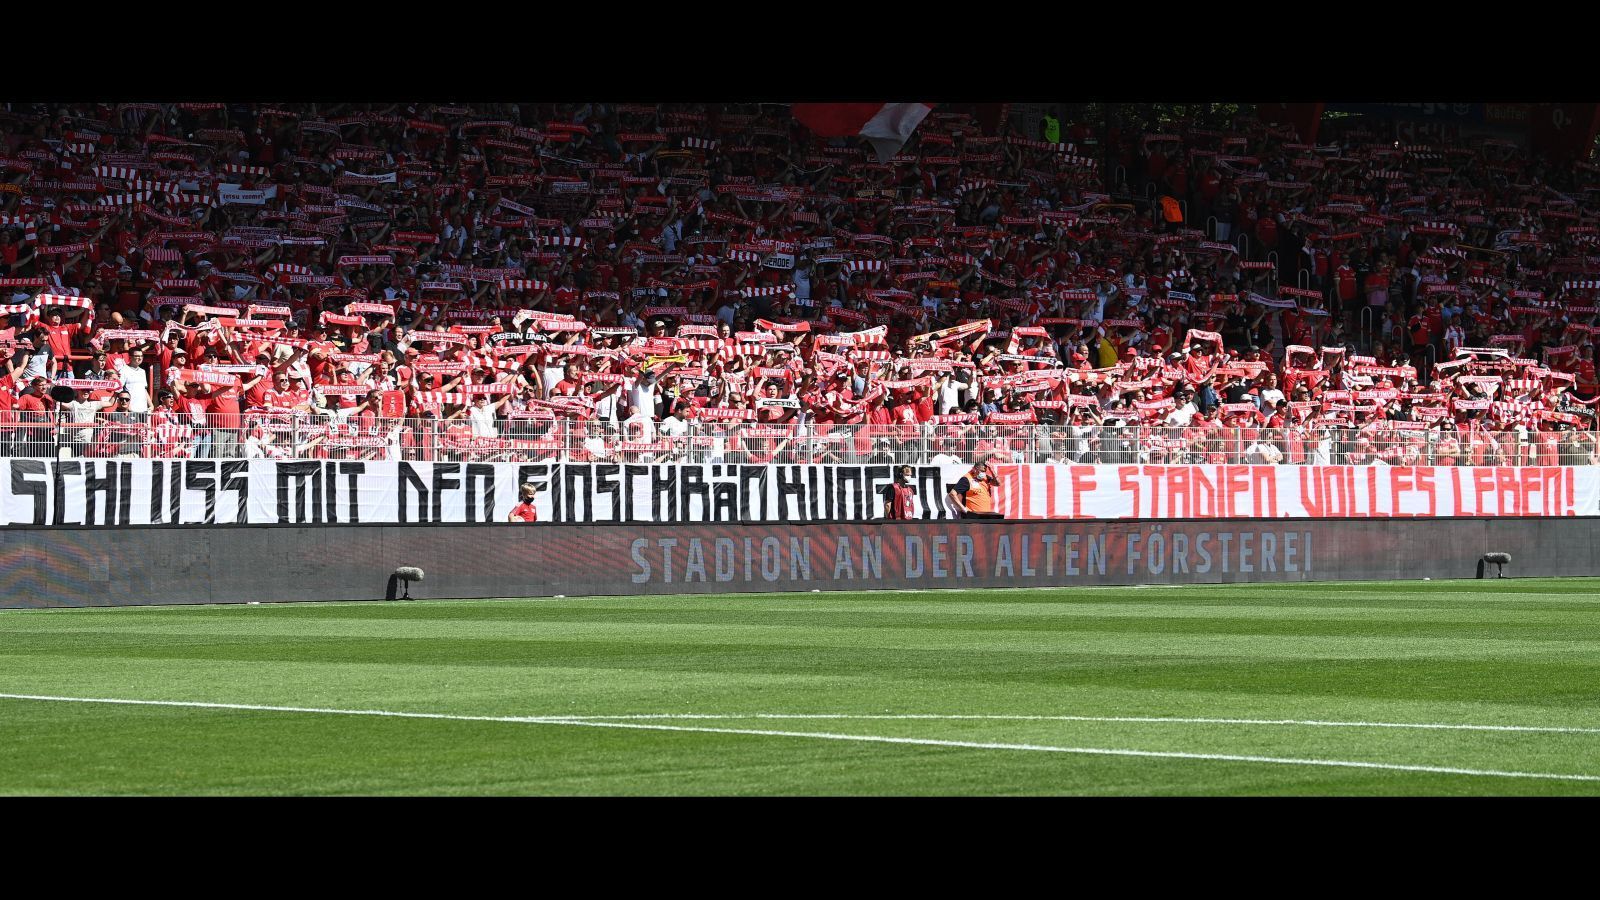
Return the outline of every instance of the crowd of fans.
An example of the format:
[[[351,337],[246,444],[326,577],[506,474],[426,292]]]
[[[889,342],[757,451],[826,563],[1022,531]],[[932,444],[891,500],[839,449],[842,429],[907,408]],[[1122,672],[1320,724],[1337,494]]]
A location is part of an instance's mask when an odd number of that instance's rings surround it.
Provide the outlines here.
[[[1505,140],[1458,137],[1406,145],[1368,125],[1305,143],[1284,129],[1241,118],[1222,131],[1176,124],[1163,134],[1064,121],[1060,136],[984,132],[965,114],[934,110],[895,158],[879,163],[858,139],[817,139],[780,104],[123,104],[5,104],[0,196],[0,454],[106,456],[316,456],[776,461],[920,461],[994,451],[999,462],[1594,463],[1596,301],[1600,166],[1544,164]]]

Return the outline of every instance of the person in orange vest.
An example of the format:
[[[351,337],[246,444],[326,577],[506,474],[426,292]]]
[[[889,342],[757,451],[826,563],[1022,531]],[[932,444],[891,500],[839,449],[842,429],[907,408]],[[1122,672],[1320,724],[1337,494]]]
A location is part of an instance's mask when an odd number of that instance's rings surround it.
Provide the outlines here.
[[[1170,196],[1164,195],[1159,199],[1164,223],[1164,230],[1170,231],[1182,225],[1184,219],[1181,206],[1178,200]]]
[[[952,502],[961,512],[961,517],[1000,519],[1004,516],[996,511],[993,488],[1000,484],[990,465],[992,456],[985,454],[977,458],[974,467],[949,489],[949,496]]]

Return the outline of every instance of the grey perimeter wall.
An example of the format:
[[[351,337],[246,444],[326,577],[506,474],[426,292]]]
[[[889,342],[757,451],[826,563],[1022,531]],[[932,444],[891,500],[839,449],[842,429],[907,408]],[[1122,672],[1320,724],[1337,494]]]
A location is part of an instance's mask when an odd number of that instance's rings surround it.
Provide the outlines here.
[[[0,529],[0,607],[96,606],[380,599],[396,566],[424,568],[427,579],[411,588],[417,598],[474,598],[756,591],[1411,579],[1472,577],[1483,552],[1503,550],[1515,558],[1507,573],[1518,577],[1600,575],[1600,518],[1522,519],[947,523],[627,526],[537,525],[34,529]]]

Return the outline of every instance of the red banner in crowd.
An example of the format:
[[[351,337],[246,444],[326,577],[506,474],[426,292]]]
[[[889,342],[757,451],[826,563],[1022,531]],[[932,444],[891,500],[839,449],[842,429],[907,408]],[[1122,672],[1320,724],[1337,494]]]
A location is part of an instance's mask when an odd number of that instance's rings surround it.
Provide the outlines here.
[[[1600,512],[1600,467],[1552,467],[1150,465],[997,466],[1001,483],[996,493],[997,507],[1007,518],[1138,519],[1203,518],[1401,518],[1595,515]]]

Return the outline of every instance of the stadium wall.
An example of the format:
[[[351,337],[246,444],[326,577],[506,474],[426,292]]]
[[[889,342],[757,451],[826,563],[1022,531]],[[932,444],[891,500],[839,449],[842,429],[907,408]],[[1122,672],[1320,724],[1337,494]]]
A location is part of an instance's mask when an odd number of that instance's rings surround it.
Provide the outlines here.
[[[380,599],[395,567],[418,566],[427,574],[411,593],[420,599],[772,591],[1372,580],[1471,577],[1483,552],[1509,552],[1514,577],[1600,575],[1600,518],[1571,518],[1252,521],[1002,522],[957,521],[795,524],[284,526],[0,529],[0,606],[14,608]]]

